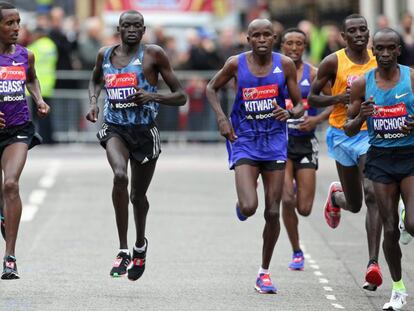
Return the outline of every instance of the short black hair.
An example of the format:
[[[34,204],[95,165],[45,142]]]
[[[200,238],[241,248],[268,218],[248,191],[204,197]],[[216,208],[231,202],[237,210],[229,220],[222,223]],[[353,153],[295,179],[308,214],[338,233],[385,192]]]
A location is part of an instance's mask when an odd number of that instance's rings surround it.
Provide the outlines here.
[[[398,32],[391,28],[387,27],[385,28],[383,28],[375,32],[374,36],[373,37],[373,44],[375,44],[375,38],[378,34],[382,33],[387,34],[394,34],[394,35],[396,38],[396,43],[399,45],[401,45],[402,40],[401,36]]]
[[[367,25],[367,21],[365,17],[359,14],[353,13],[355,14],[348,15],[343,21],[342,26],[342,30],[345,31],[346,29],[346,23],[348,20],[355,19],[363,19]]]
[[[298,28],[289,28],[282,32],[281,38],[282,44],[285,40],[285,35],[289,33],[299,33],[303,35],[305,43],[307,42],[307,36],[305,32]]]
[[[128,10],[126,11],[122,12],[119,18],[119,24],[120,24],[123,17],[127,14],[134,14],[139,15],[142,19],[143,23],[144,22],[144,18],[142,14],[139,12],[135,10]]]
[[[13,5],[7,2],[0,2],[0,21],[1,21],[3,17],[2,12],[3,9],[15,9],[17,8]]]

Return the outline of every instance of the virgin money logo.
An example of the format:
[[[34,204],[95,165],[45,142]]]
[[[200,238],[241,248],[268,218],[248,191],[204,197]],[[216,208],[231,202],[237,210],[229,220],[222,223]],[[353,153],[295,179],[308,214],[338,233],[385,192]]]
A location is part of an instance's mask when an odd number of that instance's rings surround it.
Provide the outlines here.
[[[374,111],[373,116],[379,118],[383,118],[396,117],[403,116],[407,114],[407,110],[405,104],[403,103],[398,103],[398,104],[390,106],[380,106],[374,105]]]
[[[22,66],[9,66],[5,67],[1,66],[0,69],[0,80],[26,80],[26,72],[24,67]]]
[[[242,91],[243,96],[243,100],[252,100],[270,98],[275,97],[279,95],[278,89],[278,85],[277,84],[273,84],[271,85],[261,86],[253,88],[243,88]]]
[[[360,76],[355,76],[349,75],[351,76],[347,76],[347,80],[346,81],[347,87],[351,87],[353,82]]]
[[[133,86],[137,86],[137,81],[136,74],[134,73],[122,73],[120,74],[106,74],[105,77],[105,85],[107,88],[124,87]]]

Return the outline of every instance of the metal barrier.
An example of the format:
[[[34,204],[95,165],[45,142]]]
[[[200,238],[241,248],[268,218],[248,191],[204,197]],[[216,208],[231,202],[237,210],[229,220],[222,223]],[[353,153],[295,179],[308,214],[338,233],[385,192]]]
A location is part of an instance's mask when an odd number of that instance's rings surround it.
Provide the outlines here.
[[[218,131],[214,113],[207,101],[205,94],[205,84],[217,72],[213,71],[175,71],[177,76],[189,96],[189,100],[185,106],[175,107],[161,105],[157,119],[157,123],[160,129],[162,140],[170,142],[213,142],[223,140]],[[56,142],[97,142],[96,134],[102,123],[103,100],[105,97],[104,90],[101,94],[99,101],[100,113],[98,122],[94,124],[84,119],[89,108],[88,89],[88,81],[92,72],[86,71],[72,70],[74,71],[57,71],[57,78],[67,80],[72,84],[74,80],[77,84],[77,89],[55,89],[54,96],[47,101],[52,109],[51,118],[53,133],[53,137]],[[223,108],[229,116],[235,96],[233,82],[229,84],[219,95]],[[160,78],[159,87],[159,92],[167,92],[168,90],[164,82]],[[323,127],[316,132],[318,137],[322,138]]]
[[[189,94],[189,102],[184,106],[180,107],[160,106],[157,122],[161,132],[161,138],[165,141],[176,141],[181,142],[196,141],[205,142],[223,140],[218,132],[214,114],[207,101],[205,94],[205,83],[216,73],[212,71],[175,71],[177,76],[186,90]],[[88,71],[72,70],[74,71],[57,71],[57,79],[76,81],[77,89],[56,89],[53,96],[48,102],[52,109],[51,118],[54,140],[58,142],[96,142],[96,134],[102,123],[103,100],[105,97],[104,90],[101,94],[99,101],[100,113],[99,120],[95,125],[89,122],[84,118],[89,108],[88,89],[88,81],[92,72]],[[229,89],[221,93],[221,99],[225,110],[230,109],[234,96],[233,92]],[[159,87],[159,92],[167,92],[168,90],[164,82],[160,78]]]

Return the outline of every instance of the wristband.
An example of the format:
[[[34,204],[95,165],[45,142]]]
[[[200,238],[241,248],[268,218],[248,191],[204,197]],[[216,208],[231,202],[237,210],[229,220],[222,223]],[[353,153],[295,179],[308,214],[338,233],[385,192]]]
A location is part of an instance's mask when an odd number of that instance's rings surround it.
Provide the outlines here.
[[[97,98],[97,96],[95,95],[91,95],[89,99],[90,99],[91,102],[92,98],[98,99]]]

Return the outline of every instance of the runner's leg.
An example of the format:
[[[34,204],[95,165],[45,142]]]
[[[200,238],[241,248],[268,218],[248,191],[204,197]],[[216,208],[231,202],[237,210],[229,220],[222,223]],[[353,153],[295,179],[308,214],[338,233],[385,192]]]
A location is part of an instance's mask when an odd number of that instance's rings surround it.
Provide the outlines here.
[[[113,181],[112,198],[113,204],[115,211],[116,221],[120,246],[118,247],[121,249],[127,249],[128,247],[127,239],[128,221],[128,206],[129,202],[128,189],[128,178],[127,167],[129,156],[129,151],[119,137],[112,137],[107,141],[106,148],[106,152],[108,161],[113,171],[114,177]]]
[[[4,172],[3,194],[4,198],[4,216],[7,220],[5,224],[6,238],[6,244],[5,255],[15,255],[15,248],[22,209],[22,204],[19,191],[19,180],[27,158],[28,145],[24,143],[14,143],[5,148],[1,160],[1,166]]]
[[[284,179],[285,169],[281,170],[263,171],[262,176],[265,194],[265,209],[264,213],[265,221],[265,226],[263,232],[262,269],[268,269],[280,231],[280,223],[279,219],[280,211],[280,203],[282,195]]]
[[[154,173],[157,161],[158,160],[153,160],[143,164],[138,163],[135,159],[131,159],[131,191],[130,198],[133,206],[135,223],[136,229],[136,238],[135,247],[142,247],[145,243],[144,239],[145,235],[146,218],[149,207],[149,205],[146,194]]]
[[[258,206],[258,200],[256,186],[257,188],[257,180],[260,172],[258,167],[246,164],[242,164],[235,167],[235,180],[236,188],[238,199],[238,204],[241,212],[243,216],[249,217],[253,215],[256,211]]]

